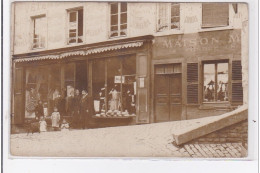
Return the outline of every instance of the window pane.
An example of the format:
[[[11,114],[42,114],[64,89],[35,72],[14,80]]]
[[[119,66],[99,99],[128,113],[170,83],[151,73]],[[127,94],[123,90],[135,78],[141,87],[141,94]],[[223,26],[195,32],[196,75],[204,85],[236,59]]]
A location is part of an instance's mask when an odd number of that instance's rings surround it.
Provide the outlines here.
[[[103,60],[97,60],[93,61],[93,67],[92,65],[93,71],[93,85],[92,89],[94,101],[94,107],[95,113],[100,115],[105,116],[105,105],[106,101],[105,94],[106,96],[105,85],[105,60],[101,59]]]
[[[126,12],[127,10],[127,3],[121,3],[121,12]]]
[[[127,31],[124,30],[120,31],[120,36],[126,36],[126,32]]]
[[[118,3],[112,3],[111,6],[111,14],[117,14],[118,12]]]
[[[215,64],[204,64],[204,89],[203,87],[204,91],[204,102],[216,101],[215,100]]]
[[[179,16],[180,14],[180,6],[177,4],[175,4],[171,6],[171,16]]]
[[[127,23],[127,13],[123,13],[122,15],[121,13],[121,22],[120,20],[121,24]]]
[[[172,18],[171,19],[171,29],[179,29],[180,27],[180,21],[179,23],[180,19],[179,17],[174,17]]]
[[[111,26],[111,31],[117,31],[118,29],[118,25],[114,25],[116,26]]]
[[[111,32],[110,37],[114,37],[118,36],[118,32],[117,31],[115,32]]]
[[[164,65],[157,65],[155,70],[156,72],[156,74],[165,74],[165,70]]]
[[[117,25],[118,23],[118,15],[112,15],[111,18],[111,25]]]
[[[72,22],[76,22],[77,14],[77,12],[70,12],[70,20],[68,21]]]
[[[124,25],[120,25],[120,30],[128,29],[127,28],[127,24],[122,24]]]
[[[47,22],[46,17],[42,17],[38,18],[35,18],[34,21],[34,33],[33,44],[33,48],[40,48],[45,46],[45,37],[47,33]]]
[[[127,57],[123,58],[122,63],[123,82],[122,83],[122,107],[123,113],[124,115],[131,114],[135,114],[136,110],[135,108],[136,100],[136,57],[134,56],[130,56],[132,57]]]
[[[69,37],[71,38],[72,37],[76,37],[76,33],[74,32],[70,32]]]
[[[217,87],[218,85],[217,92],[217,101],[228,101],[228,63],[221,63],[217,64],[217,81],[218,79]]]
[[[111,58],[107,60],[107,83],[108,101],[108,116],[116,114],[120,111],[122,107],[121,102],[121,89],[120,91],[121,85],[121,80],[122,82],[121,73],[121,59],[117,58]]]
[[[172,17],[171,19],[171,23],[179,23],[180,19],[179,17]]]
[[[78,36],[83,36],[83,9],[80,9],[78,12]]]
[[[69,43],[76,43],[77,39],[76,41],[76,38],[73,37],[69,39]]]

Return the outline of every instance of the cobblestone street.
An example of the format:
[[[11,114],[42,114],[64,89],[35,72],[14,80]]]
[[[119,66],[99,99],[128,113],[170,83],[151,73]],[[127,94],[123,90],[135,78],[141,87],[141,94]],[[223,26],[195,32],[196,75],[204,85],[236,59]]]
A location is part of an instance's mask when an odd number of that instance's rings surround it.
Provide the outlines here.
[[[194,123],[198,123],[198,120],[188,120],[186,121],[182,121],[131,126],[94,129],[82,130],[73,130],[66,132],[50,132],[30,134],[17,134],[11,135],[11,154],[17,156],[42,156],[51,157],[49,156],[64,157],[68,156],[71,157],[183,157],[206,158],[219,158],[223,157],[230,158],[236,158],[241,157],[241,143],[209,144],[199,144],[189,143],[179,147],[174,145],[173,131],[177,129]],[[202,119],[205,121],[208,119]]]

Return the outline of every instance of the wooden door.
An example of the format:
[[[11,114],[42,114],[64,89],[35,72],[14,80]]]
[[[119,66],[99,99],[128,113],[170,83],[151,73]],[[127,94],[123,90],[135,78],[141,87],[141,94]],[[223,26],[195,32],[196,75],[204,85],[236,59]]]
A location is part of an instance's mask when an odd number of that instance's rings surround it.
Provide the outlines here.
[[[169,76],[169,85],[170,103],[170,121],[182,120],[181,119],[182,108],[181,99],[182,101],[181,94],[181,74],[174,74]]]
[[[160,122],[169,121],[169,112],[170,108],[169,101],[170,100],[169,93],[170,89],[169,88],[169,79],[168,75],[156,75],[155,90],[155,104],[156,118],[156,122]]]
[[[156,75],[155,90],[155,110],[156,122],[174,121],[182,119],[181,118],[182,109],[181,98],[181,74],[162,74],[160,75]]]

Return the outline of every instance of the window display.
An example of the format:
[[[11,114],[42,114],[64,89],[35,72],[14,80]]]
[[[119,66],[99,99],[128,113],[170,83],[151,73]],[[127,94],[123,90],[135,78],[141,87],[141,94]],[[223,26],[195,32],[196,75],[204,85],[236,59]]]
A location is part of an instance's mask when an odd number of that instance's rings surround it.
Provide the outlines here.
[[[228,63],[213,63],[209,64],[204,64],[204,102],[211,102],[228,101]]]
[[[136,61],[135,57],[122,57],[118,58],[117,57],[113,58],[98,60],[93,60],[93,69],[96,69],[93,72],[93,93],[94,101],[95,117],[102,117],[111,118],[115,117],[119,118],[120,117],[124,117],[135,116],[135,111],[136,89],[136,78],[135,80],[136,72]]]
[[[26,84],[25,103],[25,118],[35,118],[35,108],[37,107],[39,99],[40,100],[42,101],[43,107],[47,107],[48,86],[48,70],[45,69],[47,68],[28,68],[26,71]]]
[[[104,115],[105,115],[106,105],[105,106],[106,101],[105,84],[106,79],[105,78],[105,72],[106,68],[105,64],[105,60],[94,60],[92,63],[93,75],[93,82],[92,93],[94,100],[94,109],[96,113],[96,115],[100,116],[101,114]]]

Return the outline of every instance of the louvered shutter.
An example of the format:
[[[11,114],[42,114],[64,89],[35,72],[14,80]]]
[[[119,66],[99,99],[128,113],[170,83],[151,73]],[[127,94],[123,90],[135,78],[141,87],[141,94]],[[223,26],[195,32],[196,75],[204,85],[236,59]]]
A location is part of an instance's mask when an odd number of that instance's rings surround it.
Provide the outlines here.
[[[243,95],[242,78],[242,70],[241,61],[233,61],[232,64],[232,104],[235,105],[243,103]]]
[[[188,63],[187,66],[187,103],[190,104],[198,104],[198,63]]]
[[[202,6],[202,27],[211,27],[228,26],[229,24],[229,4],[227,3],[203,3]]]
[[[17,68],[15,69],[14,80],[14,114],[14,123],[17,124],[22,124],[24,120],[24,109],[25,107],[23,93],[24,92],[23,87],[24,82],[23,73],[23,68]]]

